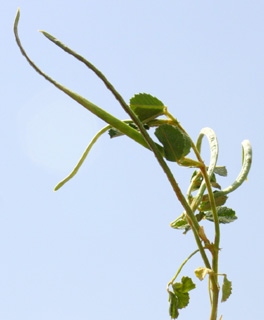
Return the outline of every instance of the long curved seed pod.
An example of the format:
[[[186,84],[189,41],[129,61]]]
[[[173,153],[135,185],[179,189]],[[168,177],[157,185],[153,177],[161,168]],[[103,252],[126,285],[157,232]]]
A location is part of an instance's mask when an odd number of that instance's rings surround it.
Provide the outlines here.
[[[92,103],[78,94],[73,92],[60,84],[47,75],[36,66],[35,64],[27,55],[21,44],[18,34],[18,30],[17,30],[20,14],[19,8],[17,14],[14,25],[14,30],[16,41],[22,53],[30,65],[41,75],[59,89],[65,93],[84,107],[97,116],[129,137],[150,150],[149,146],[143,137],[139,132],[128,125],[122,121],[114,117],[102,109]]]
[[[62,187],[62,186],[76,175],[81,166],[85,160],[89,152],[94,144],[98,139],[101,135],[111,128],[111,126],[109,125],[105,127],[98,132],[91,141],[85,151],[77,164],[71,173],[57,185],[54,189],[54,191],[56,191]]]
[[[214,131],[210,128],[207,127],[202,129],[198,137],[197,141],[196,146],[199,152],[201,151],[201,145],[203,137],[205,136],[208,138],[210,149],[211,154],[210,157],[210,163],[208,169],[208,175],[209,179],[210,179],[214,171],[217,162],[219,149],[218,147],[218,143],[217,138]],[[199,204],[206,188],[206,186],[205,181],[203,181],[198,191],[198,192],[193,201],[192,204],[193,211],[195,211]]]
[[[233,184],[226,188],[221,191],[221,193],[226,194],[227,194],[234,191],[235,190],[246,180],[251,166],[252,160],[252,147],[249,140],[244,140],[242,143],[242,162],[243,160],[242,168],[238,176],[234,182],[233,183]]]

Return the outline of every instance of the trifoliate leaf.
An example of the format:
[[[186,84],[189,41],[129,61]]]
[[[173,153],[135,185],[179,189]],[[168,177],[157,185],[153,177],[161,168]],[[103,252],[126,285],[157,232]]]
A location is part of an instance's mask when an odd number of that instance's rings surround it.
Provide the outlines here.
[[[223,283],[222,288],[222,297],[221,302],[225,302],[228,299],[232,292],[232,285],[231,281],[228,280],[225,274]]]
[[[158,99],[157,98],[145,93],[141,93],[134,96],[134,97],[130,99],[130,107],[132,110],[138,117],[141,121],[145,121],[152,120],[163,114],[164,114],[164,104]]]
[[[189,291],[195,288],[195,284],[193,283],[191,278],[187,277],[182,277],[181,282],[182,283],[175,283],[172,285],[173,291],[175,295],[178,299],[178,309],[180,309],[184,308],[188,305],[190,297],[189,296]]]
[[[165,157],[167,160],[177,162],[179,161],[190,152],[191,145],[191,141],[189,137],[178,128],[168,124],[164,124],[160,126],[155,130],[155,134],[164,147],[164,151]]]
[[[195,270],[195,275],[200,279],[198,280],[203,280],[207,274],[213,273],[214,272],[210,269],[205,267],[200,267]]]
[[[230,223],[236,220],[237,218],[236,214],[235,216],[235,211],[229,208],[225,207],[216,207],[219,220],[219,223],[225,224]],[[210,211],[209,211],[205,213],[205,218],[210,221],[214,221],[212,212]]]
[[[175,319],[178,318],[179,314],[178,309],[178,299],[173,292],[169,291],[169,314],[171,317],[171,319]]]
[[[224,194],[223,193],[218,191],[214,191],[214,193],[215,203],[217,207],[224,205],[228,197]],[[202,199],[202,201],[200,205],[200,210],[205,211],[211,209],[211,205],[209,200],[209,196],[208,195],[204,195]]]

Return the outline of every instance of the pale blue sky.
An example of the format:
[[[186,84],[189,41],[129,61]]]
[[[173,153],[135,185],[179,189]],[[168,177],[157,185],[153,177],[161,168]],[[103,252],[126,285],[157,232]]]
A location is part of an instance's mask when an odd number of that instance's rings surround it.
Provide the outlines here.
[[[224,187],[233,182],[241,168],[241,141],[248,138],[253,146],[253,166],[247,182],[231,196],[226,204],[235,210],[239,219],[231,225],[221,226],[220,273],[226,273],[233,283],[233,294],[227,302],[220,305],[219,316],[223,313],[223,320],[263,320],[263,219],[262,199],[263,163],[264,47],[264,2],[239,0],[207,1],[148,1],[144,0],[122,1],[53,1],[12,0],[2,3],[0,15],[1,107],[0,143],[1,147],[0,224],[0,320],[15,320],[154,319],[169,319],[166,286],[178,269],[181,263],[196,247],[191,233],[183,235],[168,225],[181,214],[182,209],[152,154],[127,138],[111,139],[106,135],[100,139],[76,177],[57,192],[53,192],[54,186],[71,171],[92,137],[104,124],[47,82],[32,70],[20,53],[15,43],[12,29],[17,7],[21,9],[19,32],[23,44],[29,55],[42,69],[64,85],[81,94],[94,103],[121,118],[128,118],[116,101],[92,72],[44,38],[37,30],[44,30],[52,34],[85,57],[102,70],[128,102],[135,93],[142,92],[153,94],[163,101],[195,140],[201,128],[208,126],[215,130],[220,146],[219,164],[227,166],[229,176],[218,181]],[[180,276],[191,276],[198,288],[190,292],[190,305],[180,313],[179,319],[209,319],[209,301],[207,293],[207,281],[201,282],[195,278],[193,270],[203,264],[198,254],[186,265]],[[192,171],[172,164],[171,168],[185,193]]]

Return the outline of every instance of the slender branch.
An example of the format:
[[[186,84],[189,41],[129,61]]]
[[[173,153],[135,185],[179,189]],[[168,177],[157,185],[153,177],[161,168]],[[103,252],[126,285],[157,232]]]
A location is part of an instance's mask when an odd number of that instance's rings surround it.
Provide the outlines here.
[[[178,270],[176,274],[168,284],[167,287],[167,291],[169,291],[169,286],[174,282],[184,266],[188,261],[193,256],[198,252],[199,252],[199,249],[196,250],[185,260],[184,261]]]

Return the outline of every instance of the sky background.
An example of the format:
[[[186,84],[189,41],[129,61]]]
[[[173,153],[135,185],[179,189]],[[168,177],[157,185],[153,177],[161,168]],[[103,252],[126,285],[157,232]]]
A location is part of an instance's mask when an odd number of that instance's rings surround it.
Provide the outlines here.
[[[127,101],[136,93],[145,92],[160,98],[195,141],[202,127],[211,127],[216,132],[220,146],[219,165],[227,165],[229,176],[218,180],[222,187],[228,186],[237,176],[241,167],[241,141],[249,138],[253,147],[253,166],[246,183],[228,198],[227,205],[236,211],[239,220],[229,225],[221,226],[221,248],[219,272],[226,273],[233,284],[233,293],[229,300],[219,305],[219,317],[223,313],[223,320],[263,320],[263,227],[264,223],[262,203],[263,164],[264,48],[264,1],[239,0],[205,1],[140,0],[126,1],[87,0],[63,1],[12,1],[3,1],[0,14],[1,115],[0,120],[1,171],[0,200],[0,320],[15,320],[154,319],[169,319],[166,286],[177,271],[182,262],[196,247],[192,234],[183,235],[180,231],[170,228],[169,224],[182,213],[182,209],[152,153],[125,137],[110,140],[106,133],[96,144],[77,176],[57,192],[52,192],[55,185],[70,172],[95,133],[105,124],[55,88],[36,73],[27,63],[16,45],[12,30],[17,8],[21,9],[19,32],[23,44],[30,57],[48,74],[61,83],[122,120],[128,117],[109,92],[91,71],[43,37],[37,30],[45,30],[87,58],[105,74]],[[206,281],[200,282],[194,275],[194,269],[204,264],[197,254],[185,267],[179,276],[191,276],[198,288],[190,292],[190,305],[180,312],[180,319],[209,319],[209,301]],[[184,194],[187,189],[192,170],[171,163],[171,168]],[[212,224],[208,222],[203,224],[212,239]],[[205,140],[203,158],[208,162],[208,146]]]

